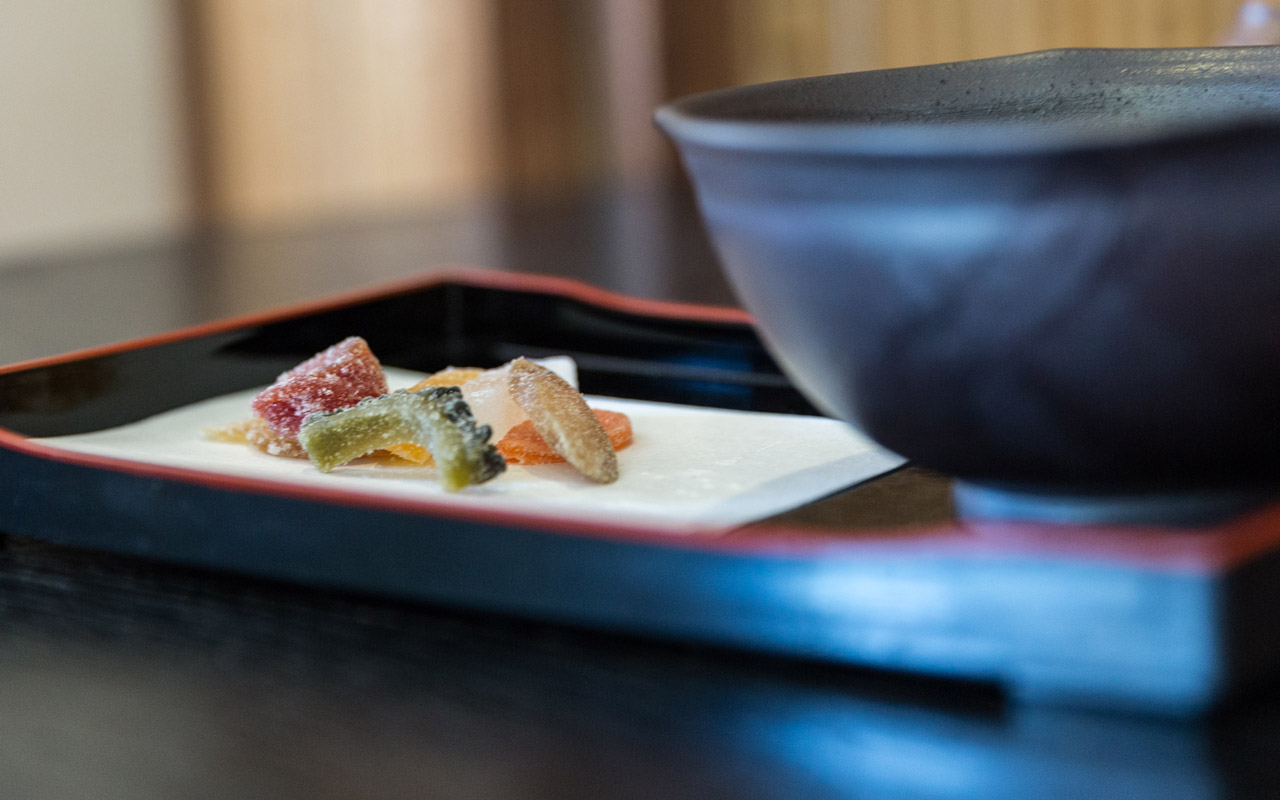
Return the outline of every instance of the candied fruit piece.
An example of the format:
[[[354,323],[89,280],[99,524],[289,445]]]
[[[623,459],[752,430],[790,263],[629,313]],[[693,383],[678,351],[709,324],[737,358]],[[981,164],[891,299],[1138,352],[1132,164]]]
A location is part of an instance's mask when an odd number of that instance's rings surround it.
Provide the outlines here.
[[[509,364],[509,394],[527,414],[534,428],[551,448],[590,480],[601,483],[612,483],[618,479],[617,459],[609,438],[600,421],[587,405],[577,390],[553,372],[523,359],[516,359]]]
[[[461,386],[464,398],[475,415],[493,428],[495,440],[500,440],[511,428],[527,419],[528,415],[515,401],[510,392],[510,363],[488,370],[481,375]]]
[[[430,375],[426,378],[410,387],[409,391],[416,392],[428,387],[437,386],[460,386],[482,374],[486,370],[476,367],[448,367]]]
[[[255,414],[264,419],[275,434],[288,438],[296,437],[303,421],[309,415],[353,406],[362,399],[387,394],[388,388],[380,363],[361,337],[349,337],[279,376],[274,384],[261,392],[250,402]]]
[[[430,375],[409,388],[409,392],[417,392],[429,387],[452,386],[459,386],[483,373],[484,369],[473,367],[448,367]],[[391,445],[385,449],[392,455],[420,466],[432,465],[433,461],[431,454],[426,448],[420,445],[405,442]]]
[[[553,450],[535,429],[530,419],[512,428],[496,445],[509,464],[534,465],[564,462],[564,458]],[[623,413],[593,408],[593,412],[600,421],[615,452],[632,443],[632,430],[629,418]]]
[[[266,421],[258,417],[253,417],[225,425],[206,428],[204,432],[207,437],[215,441],[239,444],[250,444],[268,455],[287,457],[306,458],[307,454],[295,438],[282,436],[271,430]]]
[[[343,363],[354,356],[366,362],[376,361],[366,341],[360,336],[351,336],[319,352],[276,377],[276,384],[300,376]]]
[[[384,449],[392,455],[418,466],[431,466],[434,462],[432,455],[426,447],[408,442],[400,442],[389,446]]]
[[[448,379],[467,378],[458,383],[462,388],[463,396],[476,418],[493,427],[494,440],[500,440],[513,427],[528,419],[528,415],[511,397],[509,385],[510,367],[509,363],[495,368],[481,370],[468,375],[475,368],[451,368],[428,378],[427,380],[444,380],[451,371],[455,373]],[[572,385],[576,382],[576,365],[571,358],[564,356],[554,356],[534,363],[550,369]]]
[[[401,391],[361,401],[351,408],[309,416],[300,428],[299,439],[314,464],[324,473],[361,456],[397,443],[407,442],[424,446],[431,452],[438,467],[440,482],[446,490],[453,491],[489,480],[505,470],[505,460],[490,442],[491,428],[476,422],[457,387],[429,387],[419,392]]]

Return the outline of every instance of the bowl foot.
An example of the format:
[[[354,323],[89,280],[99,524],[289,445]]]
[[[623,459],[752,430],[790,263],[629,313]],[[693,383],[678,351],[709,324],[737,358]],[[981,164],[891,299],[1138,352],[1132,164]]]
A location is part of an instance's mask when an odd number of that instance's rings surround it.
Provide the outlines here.
[[[1013,490],[957,481],[953,489],[957,514],[963,519],[994,519],[1076,524],[1135,524],[1189,526],[1212,524],[1277,500],[1280,490],[1237,490],[1125,494],[1088,494],[1064,492]]]

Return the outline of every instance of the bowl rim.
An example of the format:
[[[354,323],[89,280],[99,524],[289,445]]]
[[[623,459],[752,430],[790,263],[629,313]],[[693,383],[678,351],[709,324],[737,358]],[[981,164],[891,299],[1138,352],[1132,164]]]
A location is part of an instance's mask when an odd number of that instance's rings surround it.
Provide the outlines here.
[[[980,65],[994,67],[1029,66],[1044,62],[1074,63],[1089,58],[1137,61],[1142,64],[1200,70],[1203,74],[1222,74],[1233,70],[1249,72],[1264,64],[1277,79],[1276,92],[1280,95],[1280,45],[1184,48],[1059,48],[990,58],[806,77],[720,89],[681,97],[663,105],[654,112],[654,122],[681,146],[690,145],[714,149],[774,153],[844,155],[934,157],[1056,154],[1074,151],[1122,148],[1143,144],[1209,137],[1251,129],[1280,128],[1280,109],[1224,112],[1187,119],[1171,116],[1102,127],[1080,118],[1065,118],[1048,122],[944,122],[932,121],[883,123],[789,119],[756,119],[734,114],[732,107],[761,93],[785,88],[803,91],[820,83],[898,73],[945,71],[961,66]]]

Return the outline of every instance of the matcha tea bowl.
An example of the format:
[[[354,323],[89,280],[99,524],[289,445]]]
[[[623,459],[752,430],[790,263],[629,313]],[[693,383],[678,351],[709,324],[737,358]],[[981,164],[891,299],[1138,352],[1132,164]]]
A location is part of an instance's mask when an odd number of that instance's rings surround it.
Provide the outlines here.
[[[969,513],[1112,521],[1193,521],[1232,512],[1280,494],[1280,48],[1251,47],[1162,50],[1060,50],[978,61],[820,77],[730,89],[685,98],[658,110],[657,122],[677,143],[726,274],[782,367],[815,404],[915,462],[957,477],[961,508]]]

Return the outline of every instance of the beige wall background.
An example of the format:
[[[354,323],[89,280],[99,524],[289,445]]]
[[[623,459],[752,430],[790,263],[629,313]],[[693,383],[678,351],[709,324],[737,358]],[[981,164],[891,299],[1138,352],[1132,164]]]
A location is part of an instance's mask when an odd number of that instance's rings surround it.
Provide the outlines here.
[[[186,225],[189,211],[175,26],[171,6],[159,0],[5,0],[0,6],[0,258],[131,241],[168,234]]]
[[[495,192],[552,192],[589,181],[650,178],[674,169],[667,146],[649,124],[650,109],[667,97],[723,86],[805,75],[963,59],[1066,46],[1186,46],[1212,43],[1232,26],[1237,0],[4,0],[0,14],[0,265],[33,254],[161,237],[194,225],[252,229],[317,224],[326,220],[384,213],[420,213]]]

